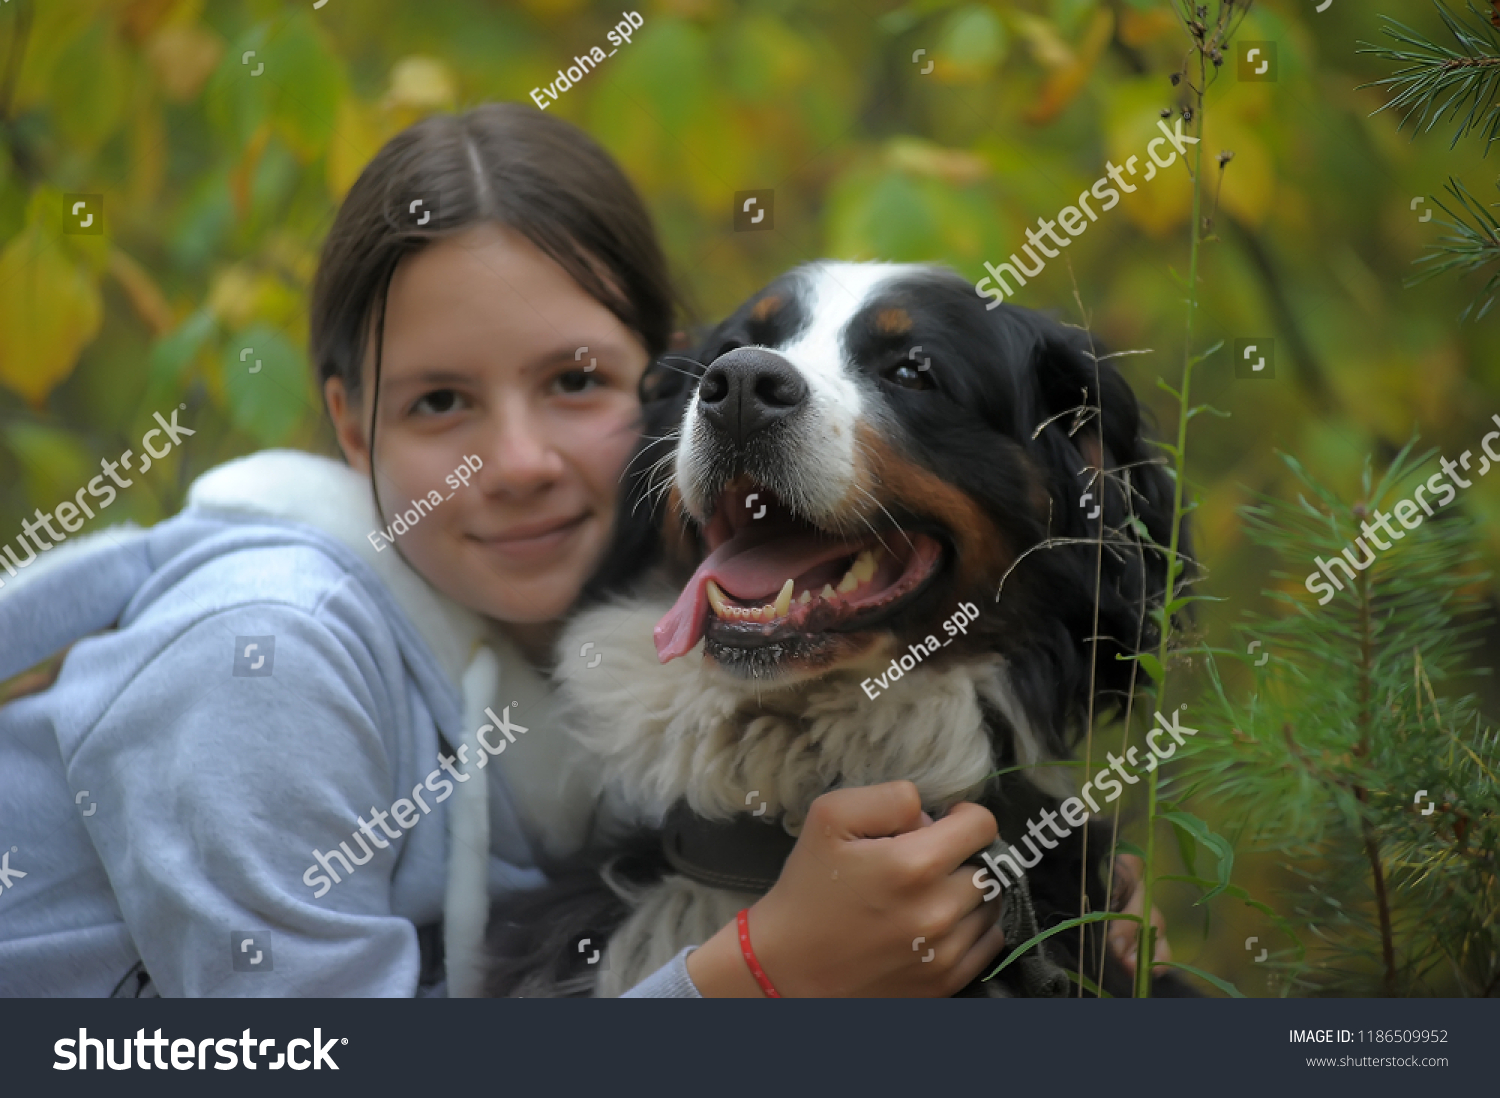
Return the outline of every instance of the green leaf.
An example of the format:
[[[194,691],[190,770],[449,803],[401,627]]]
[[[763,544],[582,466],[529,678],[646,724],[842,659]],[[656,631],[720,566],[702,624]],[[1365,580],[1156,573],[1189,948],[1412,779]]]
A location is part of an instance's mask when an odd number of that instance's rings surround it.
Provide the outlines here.
[[[1141,858],[1144,861],[1146,857],[1145,851],[1134,843],[1127,840],[1121,839],[1116,842],[1115,849],[1116,854],[1123,853],[1131,854]]]
[[[1068,970],[1067,974],[1072,981],[1091,993],[1101,998],[1113,998],[1111,994],[1097,986],[1092,980],[1078,972]]]
[[[184,376],[190,364],[216,331],[216,320],[211,310],[204,306],[181,322],[175,329],[156,340],[151,351],[148,366],[148,404],[173,403],[184,385]]]
[[[1035,945],[1061,932],[1089,923],[1112,920],[1125,920],[1139,924],[1143,921],[1140,916],[1128,914],[1107,912],[1094,912],[1087,915],[1067,920],[1029,939],[1016,948],[983,979],[989,980],[1007,967],[1020,956]]]
[[[310,19],[303,15],[290,20],[266,46],[267,76],[272,76],[271,119],[279,134],[304,162],[325,151],[333,137],[339,100],[345,92],[345,81],[341,65],[325,46]]]
[[[116,38],[109,33],[107,21],[101,21],[63,50],[51,77],[51,116],[55,120],[59,135],[76,154],[91,153],[118,129],[129,100],[129,90],[134,82]]]
[[[0,381],[40,408],[53,388],[71,373],[83,347],[92,340],[102,324],[103,302],[98,285],[85,266],[75,262],[41,224],[32,224],[8,243],[0,255]]]
[[[1232,847],[1227,840],[1213,832],[1206,823],[1190,813],[1179,811],[1171,811],[1159,814],[1158,818],[1169,822],[1178,833],[1180,845],[1185,833],[1195,839],[1217,855],[1219,860],[1216,871],[1217,883],[1198,902],[1203,903],[1229,888],[1234,856]],[[1188,861],[1190,870],[1193,864]]]
[[[19,460],[24,471],[28,498],[34,501],[47,501],[43,509],[50,509],[55,503],[65,499],[72,499],[78,489],[100,470],[82,440],[72,432],[34,423],[18,422],[5,427],[2,432],[5,444]]]
[[[1193,966],[1178,962],[1166,961],[1158,961],[1154,964],[1180,969],[1201,978],[1233,998],[1247,998],[1234,985],[1229,982]]]
[[[265,445],[275,445],[281,442],[303,416],[314,408],[308,390],[308,366],[300,351],[279,331],[265,324],[255,324],[234,335],[226,344],[223,360],[224,377],[231,421]]]
[[[219,134],[235,149],[243,149],[267,115],[277,79],[294,80],[293,74],[268,74],[266,70],[268,27],[264,24],[253,27],[238,39],[226,53],[205,87],[204,98],[207,117]]]
[[[1197,843],[1186,830],[1174,827],[1174,836],[1177,840],[1180,855],[1184,864],[1193,876],[1192,880],[1202,880],[1196,876],[1197,872],[1195,863],[1196,857]],[[1218,882],[1208,881],[1203,884],[1205,888],[1215,887]]]
[[[1005,28],[992,10],[982,5],[969,5],[955,11],[945,20],[938,39],[938,61],[947,71],[943,74],[946,78],[973,81],[982,79],[990,74],[1006,54],[1008,43]]]
[[[1133,656],[1116,653],[1116,660],[1134,660],[1138,661],[1155,682],[1161,682],[1164,676],[1162,666],[1158,658],[1152,654],[1143,652]]]
[[[1036,768],[1057,767],[1082,767],[1086,764],[1080,760],[1058,760],[1019,765],[1003,768],[995,771],[986,776],[986,780],[1015,772],[1024,771]]]

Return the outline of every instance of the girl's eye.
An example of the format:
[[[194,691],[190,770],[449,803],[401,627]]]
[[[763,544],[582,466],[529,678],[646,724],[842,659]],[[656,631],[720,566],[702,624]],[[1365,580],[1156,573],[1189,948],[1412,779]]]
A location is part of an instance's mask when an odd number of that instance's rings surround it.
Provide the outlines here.
[[[452,389],[440,389],[426,394],[418,399],[412,407],[412,411],[421,414],[438,415],[450,412],[459,407],[462,399],[459,393]]]
[[[559,375],[555,382],[559,390],[564,393],[577,393],[582,392],[599,383],[595,370],[571,369]]]
[[[885,379],[896,385],[913,390],[927,390],[935,387],[927,370],[918,368],[916,364],[904,361],[884,374]]]

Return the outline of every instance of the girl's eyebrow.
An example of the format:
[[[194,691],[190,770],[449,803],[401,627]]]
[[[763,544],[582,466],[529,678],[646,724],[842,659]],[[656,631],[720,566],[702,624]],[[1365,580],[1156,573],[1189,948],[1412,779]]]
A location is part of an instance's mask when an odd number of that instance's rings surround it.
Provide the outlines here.
[[[393,386],[410,387],[451,387],[472,382],[472,375],[457,371],[438,368],[430,368],[419,372],[396,378],[391,378],[389,383]]]
[[[559,348],[539,358],[533,365],[538,368],[545,368],[559,362],[576,361],[582,365],[587,363],[590,358],[605,353],[614,353],[618,346],[613,342],[600,341],[594,344],[581,344],[575,347]]]

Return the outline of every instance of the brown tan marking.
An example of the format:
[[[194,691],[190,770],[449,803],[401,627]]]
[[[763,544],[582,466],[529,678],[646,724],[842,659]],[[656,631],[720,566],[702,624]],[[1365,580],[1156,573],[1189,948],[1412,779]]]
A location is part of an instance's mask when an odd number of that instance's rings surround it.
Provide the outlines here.
[[[911,330],[913,323],[911,317],[905,309],[898,307],[889,307],[879,311],[876,316],[875,323],[877,331],[884,335],[905,335]]]
[[[784,297],[779,294],[770,294],[760,299],[752,308],[749,316],[754,320],[760,322],[766,321],[778,311],[784,304]]]
[[[985,588],[993,589],[1018,555],[1003,533],[979,505],[962,491],[904,457],[876,430],[861,422],[856,428],[859,451],[866,457],[858,472],[860,487],[885,504],[897,501],[916,514],[928,516],[950,533],[955,544],[957,590],[962,593]],[[868,510],[868,498],[855,487],[845,498],[839,510]]]

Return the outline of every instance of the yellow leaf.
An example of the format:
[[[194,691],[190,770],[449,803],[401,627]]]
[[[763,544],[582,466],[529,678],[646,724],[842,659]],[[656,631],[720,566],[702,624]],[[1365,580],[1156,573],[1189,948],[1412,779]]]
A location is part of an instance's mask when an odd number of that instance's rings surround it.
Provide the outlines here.
[[[384,142],[386,133],[376,113],[350,94],[345,94],[340,100],[336,111],[334,133],[327,152],[327,183],[330,194],[335,201],[340,201]]]
[[[1095,13],[1079,50],[1069,61],[1050,72],[1044,84],[1038,101],[1027,110],[1025,117],[1031,124],[1046,124],[1070,104],[1086,83],[1095,66],[1100,55],[1110,40],[1113,28],[1113,15],[1108,9],[1099,9]]]
[[[1137,49],[1142,48],[1157,40],[1178,33],[1180,25],[1177,16],[1168,7],[1160,7],[1144,12],[1132,8],[1127,4],[1121,9],[1119,36],[1124,45]]]
[[[986,161],[974,153],[960,149],[946,149],[932,143],[909,137],[896,137],[888,143],[885,151],[888,164],[913,175],[939,179],[956,186],[966,186],[990,175],[990,170]]]
[[[1121,209],[1134,224],[1153,236],[1163,235],[1191,218],[1191,176],[1179,155],[1166,169],[1158,169],[1149,161],[1148,144],[1162,135],[1159,128],[1160,110],[1171,102],[1159,77],[1152,76],[1118,82],[1113,89],[1105,122],[1108,159],[1121,170]],[[1205,150],[1204,167],[1218,171],[1212,155]],[[1157,146],[1163,158],[1173,154],[1169,147]],[[1135,158],[1134,173],[1130,173],[1130,158]],[[1169,128],[1175,128],[1176,118],[1168,121]],[[1191,135],[1192,127],[1184,126],[1184,133]],[[1193,156],[1194,146],[1188,146],[1188,156]],[[1135,188],[1133,193],[1125,190],[1125,184]]]
[[[139,317],[152,328],[153,336],[164,336],[176,326],[176,319],[166,298],[148,272],[123,251],[113,247],[109,255],[109,272],[122,287]]]
[[[1205,210],[1211,210],[1213,190],[1219,186],[1217,158],[1222,150],[1234,151],[1235,155],[1224,170],[1220,210],[1232,215],[1251,228],[1259,228],[1270,211],[1276,192],[1275,172],[1270,153],[1261,139],[1253,130],[1225,112],[1210,113],[1205,120],[1203,153],[1205,194]]]
[[[1061,37],[1056,28],[1051,22],[1026,12],[1017,11],[1010,13],[1011,18],[1022,37],[1026,39],[1036,60],[1049,69],[1061,68],[1071,63],[1075,57],[1073,51]]]
[[[442,61],[431,57],[411,56],[397,61],[392,70],[390,87],[383,102],[385,109],[403,109],[426,112],[452,109],[457,97],[456,80],[450,68]]]
[[[132,149],[129,186],[129,200],[132,207],[150,207],[159,193],[166,173],[166,158],[169,144],[163,112],[154,105],[133,111],[130,125]]]
[[[146,57],[169,100],[183,102],[196,96],[218,64],[224,48],[224,42],[210,31],[196,25],[168,25],[155,34],[146,48]]]
[[[98,333],[102,317],[102,303],[98,286],[83,267],[73,263],[41,226],[33,224],[16,237],[0,253],[0,380],[36,407],[41,407],[54,387],[72,372],[82,348]]]
[[[232,330],[243,328],[257,320],[265,320],[283,328],[294,323],[302,306],[301,290],[290,286],[275,274],[241,262],[226,269],[215,278],[210,287],[207,303],[210,310],[225,327]]]
[[[254,316],[257,296],[256,277],[253,272],[243,265],[235,265],[222,272],[211,284],[207,304],[214,315],[228,328],[235,329],[245,327]]]
[[[131,0],[124,7],[120,20],[122,28],[133,41],[138,43],[146,39],[164,23],[178,16],[181,9],[188,6],[176,0]]]

